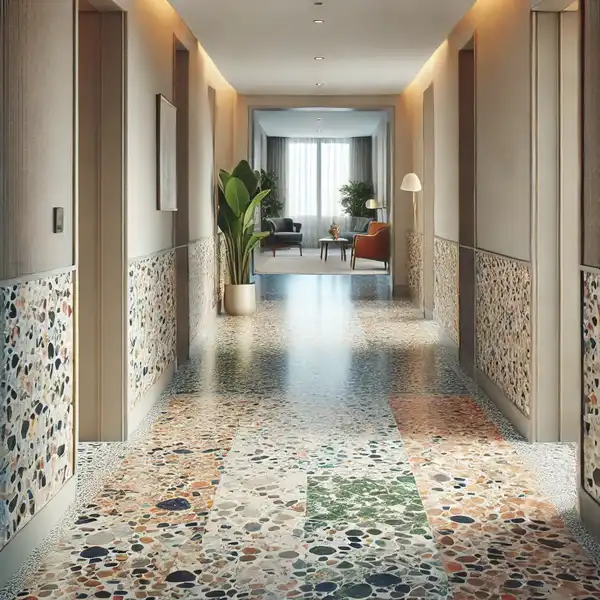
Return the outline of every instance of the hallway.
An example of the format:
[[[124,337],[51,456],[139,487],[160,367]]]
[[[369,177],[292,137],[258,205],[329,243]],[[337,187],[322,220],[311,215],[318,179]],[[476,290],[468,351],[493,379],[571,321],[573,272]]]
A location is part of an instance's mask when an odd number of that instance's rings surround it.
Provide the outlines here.
[[[132,441],[126,444],[80,444],[77,501],[41,562],[24,564],[18,584],[21,598],[241,598],[279,600],[285,598],[429,598],[433,599],[600,598],[598,570],[582,550],[582,544],[599,558],[598,550],[581,529],[574,511],[576,498],[575,455],[570,445],[526,445],[459,371],[434,322],[424,320],[406,301],[391,301],[387,277],[264,276],[258,281],[260,308],[254,319],[220,318],[217,327],[194,352],[194,359],[179,371],[171,387]],[[19,590],[14,587],[0,594],[4,600]]]

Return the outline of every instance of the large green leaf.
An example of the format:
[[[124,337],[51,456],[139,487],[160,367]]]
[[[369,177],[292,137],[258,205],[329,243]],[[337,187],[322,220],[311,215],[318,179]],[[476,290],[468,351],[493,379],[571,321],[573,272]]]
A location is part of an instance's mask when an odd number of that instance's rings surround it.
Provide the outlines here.
[[[241,160],[231,173],[231,176],[240,179],[244,184],[248,192],[250,198],[254,197],[259,185],[259,179],[246,160]]]
[[[246,209],[244,217],[243,227],[245,231],[249,225],[253,222],[254,218],[254,214],[257,207],[261,200],[265,198],[270,192],[270,190],[263,190],[254,197],[249,205]]]
[[[219,187],[224,191],[226,187],[227,183],[231,176],[231,174],[226,171],[222,169],[219,172]]]
[[[227,203],[236,217],[240,218],[244,213],[247,207],[250,203],[250,198],[248,190],[241,179],[231,176],[227,182],[225,190],[225,198]]]

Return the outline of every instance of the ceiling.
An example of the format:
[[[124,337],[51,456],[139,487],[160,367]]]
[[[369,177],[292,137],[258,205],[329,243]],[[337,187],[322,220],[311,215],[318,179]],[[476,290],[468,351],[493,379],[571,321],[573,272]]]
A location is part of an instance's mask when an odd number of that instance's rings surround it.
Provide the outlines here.
[[[381,121],[387,117],[387,113],[383,111],[367,111],[324,109],[293,109],[272,111],[262,110],[254,112],[255,118],[267,135],[278,137],[324,137],[328,138],[369,136],[373,134]]]
[[[335,94],[370,95],[399,93],[411,82],[424,64],[471,6],[475,0],[323,0],[320,7],[312,0],[169,0],[197,37],[224,77],[241,94]],[[314,24],[317,19],[324,20],[323,24]],[[324,60],[313,60],[320,55]]]

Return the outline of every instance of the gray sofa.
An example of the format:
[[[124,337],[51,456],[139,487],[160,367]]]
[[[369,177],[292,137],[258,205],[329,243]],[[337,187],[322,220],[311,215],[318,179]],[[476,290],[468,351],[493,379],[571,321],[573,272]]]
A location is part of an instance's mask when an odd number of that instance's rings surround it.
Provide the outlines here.
[[[355,234],[362,234],[366,233],[370,223],[374,219],[367,217],[352,217],[350,222],[349,231],[341,231],[341,237],[349,240],[350,246],[352,246]]]

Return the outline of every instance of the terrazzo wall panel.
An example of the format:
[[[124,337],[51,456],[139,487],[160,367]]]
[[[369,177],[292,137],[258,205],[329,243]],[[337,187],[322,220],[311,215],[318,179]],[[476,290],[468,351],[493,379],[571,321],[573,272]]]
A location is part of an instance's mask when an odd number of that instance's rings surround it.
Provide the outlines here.
[[[457,344],[459,343],[459,299],[458,295],[459,283],[459,247],[457,243],[436,237],[434,241],[434,315],[437,321],[452,340]]]
[[[531,376],[531,352],[532,348],[531,327],[531,276],[529,264],[519,261],[483,252],[477,252],[476,265],[476,327],[477,367],[482,372],[500,388],[511,402],[526,416],[530,416]]]
[[[129,263],[129,290],[128,294],[129,310],[129,329],[128,333],[129,351],[129,411],[135,407],[147,391],[151,389],[176,358],[176,302],[175,251],[167,252],[135,260]]]
[[[422,234],[415,231],[409,231],[407,235],[408,253],[408,283],[410,296],[414,299],[421,299],[423,286],[423,261]]]
[[[583,272],[583,307],[582,311],[583,325],[583,408],[583,466],[582,470],[584,488],[596,501],[600,502],[600,412],[598,403],[600,396],[600,353],[598,347],[600,340],[599,320],[600,316],[600,273]]]
[[[224,289],[227,278],[226,269],[226,247],[224,235],[220,233],[215,237],[215,251],[218,257],[218,302],[222,301],[224,297]]]
[[[0,368],[0,549],[52,499],[73,473],[73,274],[69,271],[47,277],[8,286],[0,286],[0,326],[2,330],[2,362]]]
[[[190,340],[196,338],[201,332],[204,326],[211,320],[213,313],[216,285],[215,281],[217,260],[216,251],[215,237],[208,237],[196,241],[189,244],[189,280],[190,312],[189,316],[190,322]]]

